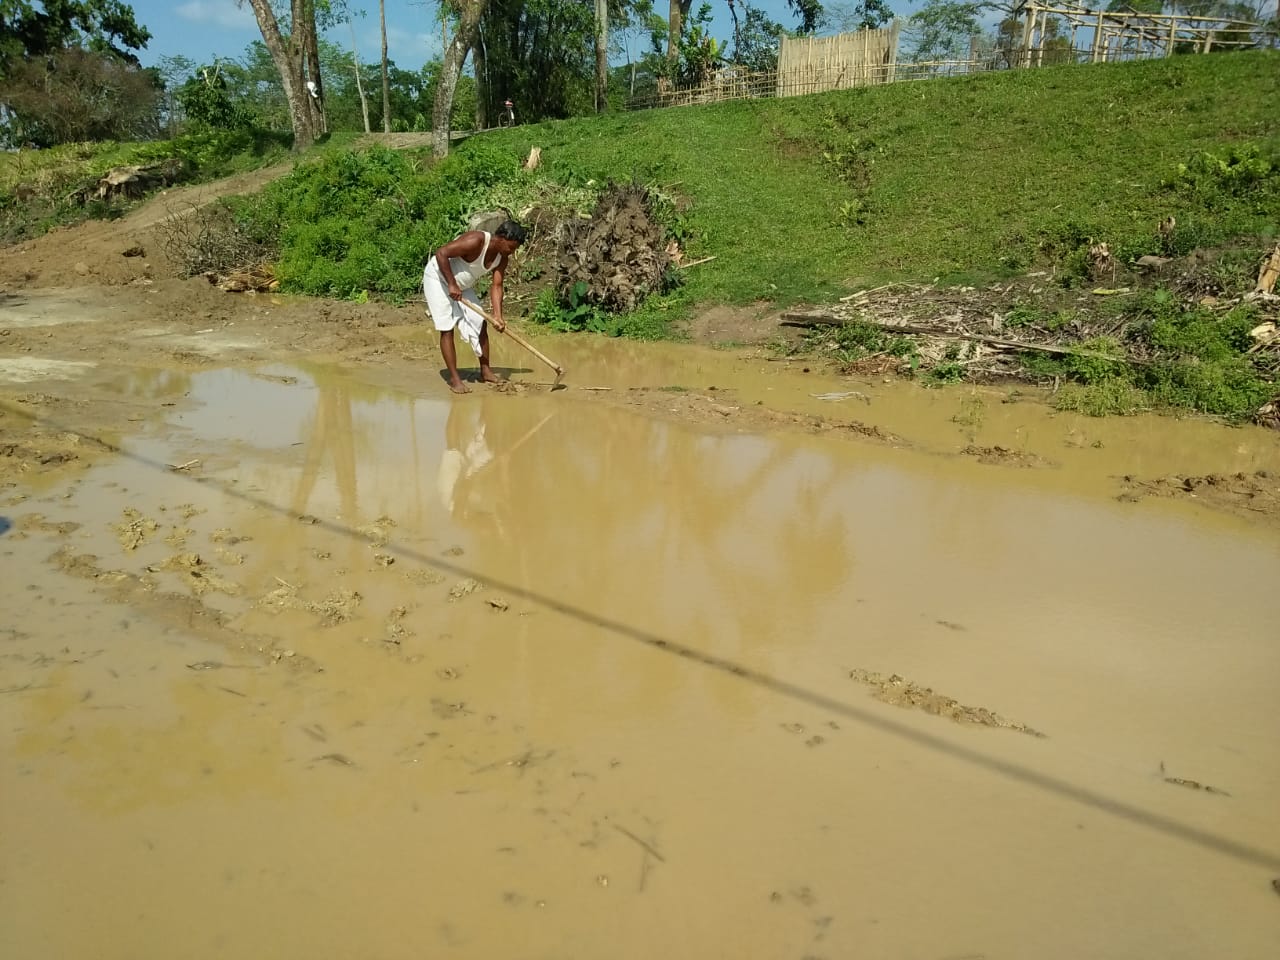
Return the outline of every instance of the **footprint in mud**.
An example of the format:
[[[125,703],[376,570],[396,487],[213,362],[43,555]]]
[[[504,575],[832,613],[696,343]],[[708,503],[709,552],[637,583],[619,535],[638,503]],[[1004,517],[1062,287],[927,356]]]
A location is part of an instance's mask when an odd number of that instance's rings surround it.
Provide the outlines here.
[[[401,575],[409,582],[422,586],[427,586],[442,583],[445,579],[444,575],[438,573],[427,569],[415,569],[413,570],[407,570]]]
[[[468,708],[465,702],[448,702],[432,697],[431,704],[433,714],[441,719],[452,719],[470,715],[474,712]]]
[[[12,528],[14,539],[25,539],[29,533],[50,533],[60,536],[67,536],[81,527],[79,523],[67,521],[61,522],[54,522],[47,520],[43,514],[36,513],[17,518],[16,523],[0,516],[0,534]]]
[[[243,591],[239,584],[221,577],[210,569],[200,556],[194,553],[182,553],[171,556],[161,563],[151,565],[145,568],[150,573],[173,571],[184,575],[184,579],[195,596],[199,597],[211,592],[217,592],[236,597]]]
[[[396,606],[389,612],[385,626],[383,639],[386,643],[398,646],[405,640],[414,636],[414,632],[404,625],[403,621],[410,611],[406,606]]]
[[[351,619],[364,599],[360,592],[342,589],[330,593],[321,601],[311,601],[299,596],[299,586],[280,580],[281,586],[258,599],[256,605],[277,611],[290,610],[301,610],[318,615],[323,626],[335,626]]]
[[[229,546],[234,545],[252,540],[252,537],[244,536],[234,536],[230,528],[216,528],[209,536],[211,542],[217,544],[225,544]]]
[[[453,586],[449,592],[449,601],[457,601],[469,595],[479,589],[480,585],[477,581],[471,578],[465,578]]]
[[[133,551],[150,540],[160,526],[155,520],[146,517],[134,508],[124,508],[121,522],[112,526],[122,547],[127,551]]]
[[[363,525],[357,528],[356,532],[367,539],[372,545],[380,547],[385,545],[389,538],[391,529],[396,525],[394,520],[386,516],[382,516],[368,524]]]

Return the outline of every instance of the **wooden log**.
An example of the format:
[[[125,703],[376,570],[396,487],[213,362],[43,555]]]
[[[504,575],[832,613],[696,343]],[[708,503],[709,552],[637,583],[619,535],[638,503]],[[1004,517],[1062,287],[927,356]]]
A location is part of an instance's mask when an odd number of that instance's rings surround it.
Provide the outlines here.
[[[887,332],[908,335],[931,336],[946,339],[955,339],[980,343],[998,349],[1084,357],[1112,361],[1146,365],[1148,361],[1127,357],[1118,357],[1082,349],[1045,344],[1009,340],[985,335],[952,330],[947,328],[913,324],[889,323],[876,320],[860,320]],[[846,318],[819,312],[788,312],[781,315],[780,326],[811,328],[842,326],[849,322]]]
[[[1280,243],[1272,251],[1270,255],[1261,268],[1254,293],[1270,293],[1280,277]]]

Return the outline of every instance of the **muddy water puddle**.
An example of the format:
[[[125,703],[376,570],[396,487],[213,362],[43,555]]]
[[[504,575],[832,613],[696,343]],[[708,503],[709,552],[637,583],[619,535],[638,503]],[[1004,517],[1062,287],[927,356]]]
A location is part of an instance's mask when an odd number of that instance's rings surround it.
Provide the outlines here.
[[[6,955],[188,956],[725,957],[1269,957],[1280,938],[1280,869],[1277,593],[1280,553],[1272,530],[1174,504],[1124,504],[1057,468],[1019,470],[824,435],[713,430],[566,394],[427,399],[326,367],[131,373],[109,384],[118,395],[155,400],[157,419],[135,424],[124,450],[56,492],[2,508],[10,527],[0,538],[0,741],[3,745],[0,944]]]

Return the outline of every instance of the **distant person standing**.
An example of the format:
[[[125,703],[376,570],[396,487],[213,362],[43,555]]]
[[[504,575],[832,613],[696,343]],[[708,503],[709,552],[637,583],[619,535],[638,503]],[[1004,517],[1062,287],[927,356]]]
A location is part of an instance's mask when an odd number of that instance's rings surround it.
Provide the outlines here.
[[[471,391],[460,377],[457,366],[454,330],[459,330],[480,361],[480,375],[483,382],[494,383],[501,381],[489,366],[489,342],[487,324],[481,315],[460,303],[463,299],[478,308],[481,304],[472,291],[479,279],[488,274],[494,274],[490,289],[491,315],[500,333],[506,326],[503,316],[503,279],[510,257],[526,239],[526,229],[514,220],[506,220],[492,234],[486,231],[469,231],[441,247],[424,263],[423,286],[425,299],[435,327],[440,333],[440,349],[450,375],[450,388],[454,393],[463,394]]]
[[[511,99],[504,100],[504,111],[501,122],[502,126],[515,126],[514,104]]]

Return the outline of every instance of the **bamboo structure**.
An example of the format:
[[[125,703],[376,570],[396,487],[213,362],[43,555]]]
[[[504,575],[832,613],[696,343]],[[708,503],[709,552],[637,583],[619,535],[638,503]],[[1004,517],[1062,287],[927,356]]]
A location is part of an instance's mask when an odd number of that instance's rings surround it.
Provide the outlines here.
[[[684,87],[661,85],[658,92],[628,101],[629,110],[745,99],[792,96],[878,84],[974,74],[996,70],[1039,67],[1067,63],[1104,63],[1256,47],[1264,41],[1266,26],[1254,22],[1211,17],[1100,11],[1067,3],[1029,2],[1021,11],[1021,33],[1002,38],[1005,45],[983,58],[974,44],[970,59],[906,62],[898,60],[899,22],[878,30],[865,30],[822,38],[781,39],[777,71],[747,72],[736,66],[725,67],[704,84]]]
[[[781,97],[890,82],[894,82],[900,25],[896,19],[888,28],[870,30],[866,29],[828,37],[782,38],[780,42],[776,95]]]
[[[1019,49],[1010,53],[1009,62],[1012,67],[1033,67],[1045,65],[1047,53],[1051,62],[1080,62],[1101,63],[1166,57],[1178,53],[1207,53],[1217,50],[1243,49],[1258,46],[1265,28],[1261,23],[1220,17],[1139,13],[1131,11],[1099,11],[1071,4],[1044,4],[1032,2],[1023,7],[1023,33]]]

